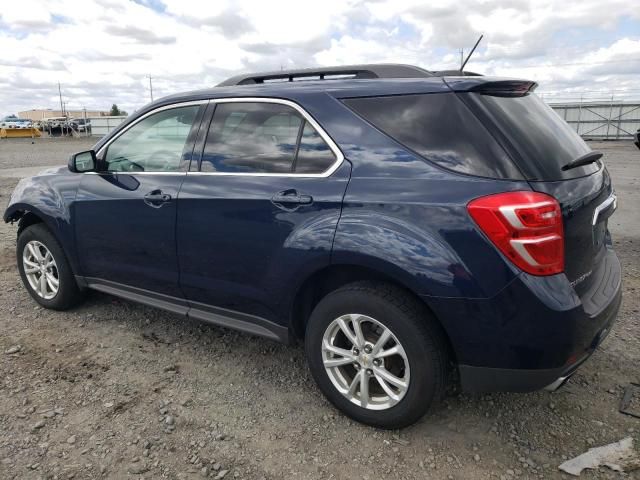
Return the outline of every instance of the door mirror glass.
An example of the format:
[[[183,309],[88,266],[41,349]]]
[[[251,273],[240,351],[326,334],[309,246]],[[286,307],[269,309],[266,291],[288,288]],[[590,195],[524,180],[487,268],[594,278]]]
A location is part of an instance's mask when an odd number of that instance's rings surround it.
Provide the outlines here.
[[[79,173],[95,171],[96,167],[96,155],[93,150],[89,150],[72,155],[69,160],[68,167],[71,172]]]

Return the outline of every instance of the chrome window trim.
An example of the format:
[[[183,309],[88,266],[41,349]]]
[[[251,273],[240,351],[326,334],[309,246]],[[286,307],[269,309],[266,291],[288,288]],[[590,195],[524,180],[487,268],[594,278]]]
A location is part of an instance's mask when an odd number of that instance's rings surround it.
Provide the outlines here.
[[[595,208],[592,221],[592,226],[595,226],[597,224],[600,213],[605,210],[613,203],[613,210],[615,211],[617,208],[617,196],[612,192],[608,198]]]
[[[83,174],[88,175],[103,175],[110,174],[133,175],[186,175],[188,171],[182,170],[177,170],[175,171],[120,171],[112,171],[94,172],[96,171],[88,172],[83,172]]]
[[[207,100],[200,100],[185,102],[181,102],[163,106],[154,109],[141,116],[121,130],[113,137],[106,142],[96,153],[96,157],[99,157],[106,148],[131,128],[149,116],[162,111],[167,110],[188,106],[209,104],[210,100],[206,99]],[[145,172],[148,173],[174,173],[172,172]]]
[[[290,107],[297,111],[318,133],[329,147],[336,158],[335,162],[326,170],[320,173],[271,173],[249,172],[212,172],[190,171],[150,172],[109,172],[113,173],[120,173],[132,175],[185,175],[208,176],[212,175],[221,176],[273,177],[325,178],[333,174],[344,162],[344,156],[337,145],[314,118],[300,105],[290,100],[270,97],[233,97],[181,102],[163,106],[152,110],[143,115],[127,126],[104,144],[95,155],[100,156],[105,149],[127,131],[142,120],[153,114],[166,110],[194,105],[202,105],[210,103],[269,103],[285,105]],[[84,172],[88,174],[99,174],[108,172]]]
[[[290,177],[313,178],[324,178],[333,174],[340,166],[344,160],[344,156],[338,146],[312,116],[298,104],[290,100],[268,97],[234,97],[228,98],[211,99],[211,103],[270,103],[286,105],[297,111],[318,133],[329,147],[336,158],[335,162],[326,170],[320,173],[272,173],[250,172],[212,172],[188,171],[186,175],[215,176],[236,176],[259,177]]]

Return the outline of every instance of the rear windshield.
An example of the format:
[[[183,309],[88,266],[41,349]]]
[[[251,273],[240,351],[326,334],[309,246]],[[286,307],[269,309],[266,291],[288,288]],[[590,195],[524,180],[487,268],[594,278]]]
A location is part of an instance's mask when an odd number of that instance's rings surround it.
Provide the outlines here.
[[[485,95],[478,93],[468,93],[463,95],[479,106],[482,114],[487,115],[503,134],[514,151],[512,156],[528,180],[552,181],[580,177],[599,171],[600,165],[596,163],[564,171],[560,168],[592,150],[570,126],[535,94],[518,97],[509,97]]]
[[[522,179],[522,175],[503,149],[464,103],[453,93],[438,93],[434,94],[414,94],[345,99],[344,103],[366,120],[398,142],[424,158],[444,168],[463,173],[479,176],[504,179]]]

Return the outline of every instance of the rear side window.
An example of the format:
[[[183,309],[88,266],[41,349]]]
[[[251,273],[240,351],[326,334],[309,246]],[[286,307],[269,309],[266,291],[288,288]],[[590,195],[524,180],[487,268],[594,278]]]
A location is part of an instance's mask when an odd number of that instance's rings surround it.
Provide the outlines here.
[[[592,150],[573,129],[535,94],[530,94],[523,96],[496,96],[471,93],[466,94],[473,104],[478,105],[481,111],[493,121],[515,151],[514,157],[521,170],[529,180],[552,181],[579,177],[594,173],[601,167],[596,163],[563,171],[561,167]]]
[[[302,119],[296,111],[284,105],[264,103],[239,103],[222,103],[217,105],[208,133],[201,164],[201,171],[208,172],[251,173],[290,173],[293,164],[298,134]]]
[[[336,157],[329,147],[312,125],[305,121],[298,150],[295,168],[295,173],[320,173],[329,169],[336,160]]]
[[[263,102],[234,102],[232,103],[221,103],[216,106],[207,136],[200,169],[205,172],[285,174],[290,173],[315,174],[324,172],[335,162],[336,157],[321,136],[301,115],[297,110],[287,105]]]
[[[454,93],[418,94],[346,99],[345,103],[366,120],[401,144],[428,160],[444,168],[467,174],[492,178],[511,179],[521,179],[522,175],[505,152],[474,115]]]

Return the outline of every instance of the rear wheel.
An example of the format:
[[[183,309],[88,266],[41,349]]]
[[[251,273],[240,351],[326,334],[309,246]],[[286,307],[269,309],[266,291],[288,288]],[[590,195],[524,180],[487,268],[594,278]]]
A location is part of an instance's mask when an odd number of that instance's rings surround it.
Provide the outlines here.
[[[34,224],[21,231],[18,237],[16,254],[19,272],[26,289],[37,302],[44,307],[57,310],[65,310],[75,305],[84,297],[79,289],[65,254],[57,240],[43,224]]]
[[[313,375],[321,390],[334,405],[357,421],[380,428],[400,428],[415,422],[425,414],[431,405],[444,394],[447,358],[443,335],[424,306],[405,291],[391,285],[359,282],[345,286],[327,295],[314,309],[308,324],[305,343],[307,359]]]

